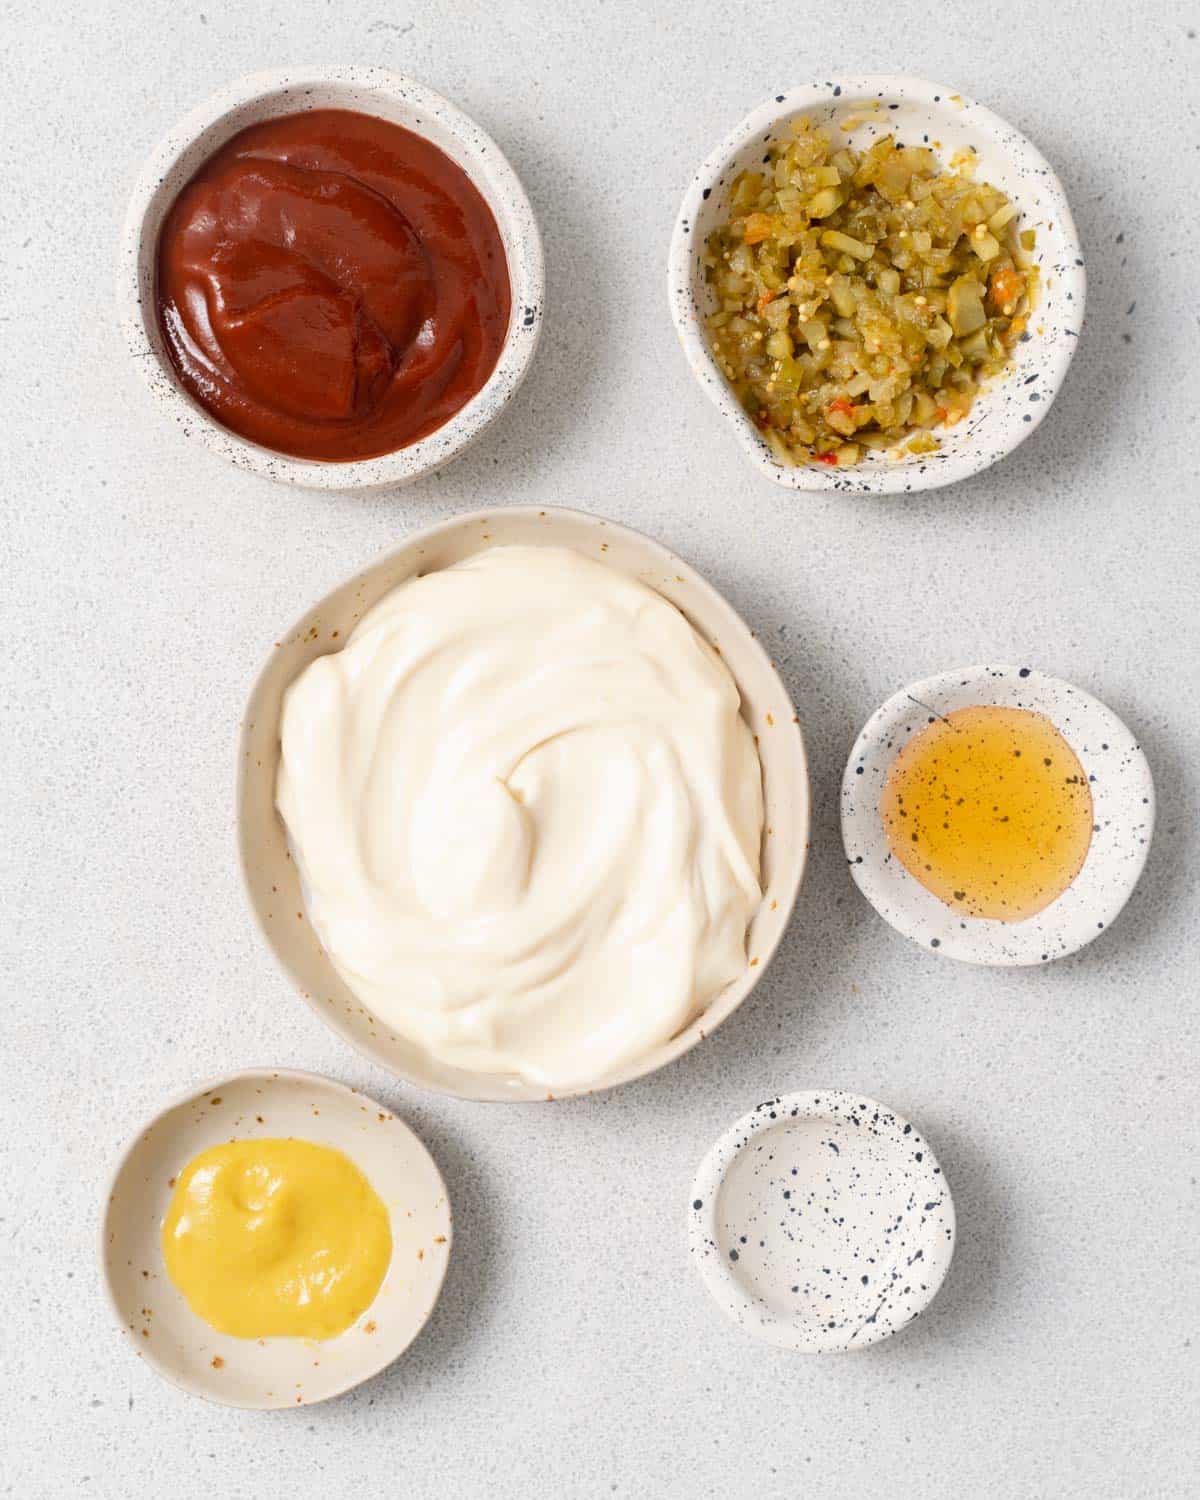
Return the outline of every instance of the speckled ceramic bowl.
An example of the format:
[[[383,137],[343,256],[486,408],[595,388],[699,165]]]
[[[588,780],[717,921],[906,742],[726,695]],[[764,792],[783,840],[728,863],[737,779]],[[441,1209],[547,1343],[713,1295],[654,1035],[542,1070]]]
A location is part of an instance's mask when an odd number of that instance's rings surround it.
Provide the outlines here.
[[[704,637],[718,646],[741,692],[743,715],[757,737],[763,773],[766,829],[762,852],[763,899],[746,935],[750,966],[677,1035],[629,1065],[573,1093],[585,1093],[627,1082],[660,1068],[699,1043],[743,1002],[763,973],[787,926],[806,863],[810,810],[806,760],[800,728],[782,682],[761,647],[731,606],[685,562],[642,534],[591,515],[568,510],[515,507],[462,515],[412,535],[401,547],[328,595],[279,638],[251,693],[243,721],[238,770],[237,813],[241,859],[252,910],[273,953],[310,1007],[334,1030],[373,1061],[413,1083],[460,1097],[489,1100],[545,1100],[547,1091],[512,1075],[475,1073],[445,1065],[391,1030],[363,1007],[336,972],[305,915],[299,878],[275,804],[282,697],[289,684],[314,658],[338,649],[361,617],[395,585],[414,575],[445,567],[490,546],[512,544],[566,546],[644,581],[677,606]]]
[[[750,1334],[772,1344],[802,1352],[823,1353],[859,1349],[888,1337],[916,1318],[935,1297],[954,1255],[955,1217],[950,1190],[928,1144],[912,1125],[882,1104],[841,1090],[793,1093],[763,1102],[732,1126],[705,1156],[694,1183],[688,1213],[689,1251],[708,1291],[724,1312]]]
[[[401,486],[446,464],[481,434],[518,388],[534,355],[543,320],[544,272],[541,239],[531,205],[513,169],[490,137],[455,105],[413,79],[380,68],[343,66],[295,68],[252,74],[227,86],[188,115],[156,148],[139,175],[131,197],[122,238],[117,289],[118,309],[129,352],[146,378],[156,407],[167,417],[228,461],[276,480],[333,491]],[[512,297],[510,326],[496,367],[484,387],[447,423],[423,439],[379,458],[343,464],[293,458],[245,440],[216,421],[179,385],[164,347],[154,308],[155,258],[160,225],[180,190],[208,157],[239,131],[260,121],[315,108],[343,108],[389,120],[428,139],[461,167],[486,199],[499,227],[508,262]]]
[[[1153,830],[1155,807],[1151,770],[1134,736],[1104,704],[1069,684],[1026,667],[976,666],[948,672],[912,684],[891,697],[874,715],[857,738],[845,771],[841,796],[842,833],[847,858],[856,883],[878,912],[900,932],[939,954],[982,965],[1028,965],[1044,963],[1079,949],[1110,925],[1124,906],[1144,867]],[[1075,752],[1089,780],[1094,812],[1094,834],[1082,869],[1069,888],[1039,914],[1013,923],[961,916],[926,889],[891,855],[879,810],[879,798],[892,760],[909,738],[941,715],[979,704],[1032,709],[1049,719]]]
[[[691,369],[727,421],[754,467],[778,484],[795,489],[884,494],[935,488],[979,472],[1016,447],[1043,419],[1066,374],[1084,320],[1085,276],[1079,241],[1062,186],[1044,157],[1023,135],[990,110],[943,85],[901,75],[865,75],[805,84],[780,92],[751,112],[702,164],[685,193],[670,248],[667,290],[676,327]],[[725,218],[726,189],[739,172],[761,161],[766,147],[797,114],[805,114],[862,150],[883,134],[895,133],[903,144],[930,144],[946,162],[959,149],[972,149],[978,158],[978,176],[1006,192],[1021,210],[1021,226],[1037,228],[1037,245],[1031,259],[1041,268],[1043,296],[1032,323],[1037,332],[1016,347],[1013,368],[980,395],[965,423],[940,431],[941,451],[895,461],[886,452],[870,454],[853,468],[837,469],[817,464],[787,467],[779,463],[740,405],[709,350],[703,322],[713,305],[700,260],[707,237]],[[838,122],[862,121],[846,135]]]
[[[369,1097],[326,1078],[304,1072],[254,1069],[202,1085],[168,1103],[127,1146],[111,1181],[102,1216],[100,1247],[101,1276],[120,1330],[140,1358],[184,1391],[224,1405],[258,1409],[294,1407],[327,1399],[360,1384],[397,1358],[418,1334],[434,1308],[446,1273],[451,1241],[451,1214],[444,1181],[425,1147],[403,1122]],[[240,1339],[218,1333],[194,1313],[167,1275],[161,1249],[161,1231],[176,1176],[197,1153],[230,1139],[297,1137],[340,1149],[358,1165],[390,1210],[393,1255],[385,1280],[373,1303],[353,1326],[337,1338],[319,1341],[292,1338]]]

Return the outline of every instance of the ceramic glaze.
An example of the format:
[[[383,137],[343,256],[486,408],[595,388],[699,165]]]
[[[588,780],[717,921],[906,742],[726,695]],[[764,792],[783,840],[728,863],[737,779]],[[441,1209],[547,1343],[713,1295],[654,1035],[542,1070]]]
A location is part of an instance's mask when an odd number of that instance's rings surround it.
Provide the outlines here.
[[[861,1348],[890,1336],[918,1316],[932,1302],[954,1254],[955,1218],[950,1189],[927,1142],[913,1125],[882,1104],[852,1093],[817,1091],[791,1094],[763,1102],[731,1128],[706,1156],[695,1181],[689,1212],[689,1248],[706,1286],[723,1311],[747,1332],[770,1343],[803,1352],[837,1352]]]

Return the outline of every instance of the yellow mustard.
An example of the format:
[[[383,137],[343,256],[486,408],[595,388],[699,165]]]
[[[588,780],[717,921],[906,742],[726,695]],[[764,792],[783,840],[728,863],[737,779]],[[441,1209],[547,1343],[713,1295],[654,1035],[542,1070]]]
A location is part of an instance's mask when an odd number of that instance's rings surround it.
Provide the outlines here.
[[[168,1274],[196,1314],[221,1333],[243,1338],[282,1336],[323,1339],[341,1334],[372,1304],[386,1273],[393,1252],[388,1210],[360,1169],[341,1151],[297,1138],[231,1141],[202,1151],[181,1172],[162,1229],[162,1249]]]

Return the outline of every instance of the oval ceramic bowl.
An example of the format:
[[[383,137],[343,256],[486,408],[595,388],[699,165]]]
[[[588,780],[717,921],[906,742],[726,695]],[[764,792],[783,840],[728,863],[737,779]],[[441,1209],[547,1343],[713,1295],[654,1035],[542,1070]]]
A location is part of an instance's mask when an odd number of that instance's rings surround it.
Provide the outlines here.
[[[519,544],[567,546],[641,579],[675,604],[705,638],[717,644],[741,691],[743,715],[756,735],[763,769],[766,831],[762,854],[764,899],[747,932],[750,967],[683,1031],[636,1062],[574,1093],[590,1092],[641,1077],[682,1055],[724,1020],[748,995],[780,942],[795,901],[806,860],[810,808],[803,738],[785,689],[764,651],[732,608],[693,569],[652,540],[630,529],[578,512],[559,509],[510,508],[463,515],[413,535],[400,548],[324,598],[281,637],[251,693],[242,726],[236,809],[241,859],[251,907],[271,949],[306,1001],[326,1023],[373,1061],[413,1083],[461,1097],[489,1100],[548,1099],[547,1091],[513,1076],[471,1073],[433,1060],[366,1011],[335,971],[305,915],[300,883],[275,803],[281,705],[286,688],[311,660],[338,648],[361,617],[393,587],[411,576],[443,568],[492,545]]]
[[[1067,683],[1025,667],[975,665],[910,684],[887,701],[868,722],[855,743],[843,779],[841,801],[843,843],[854,879],[873,906],[897,931],[940,954],[978,964],[999,966],[1043,964],[1081,948],[1112,923],[1129,897],[1144,867],[1154,826],[1154,791],[1149,765],[1134,736],[1103,703]],[[1050,720],[1075,752],[1089,780],[1094,812],[1094,833],[1082,870],[1068,889],[1040,913],[1016,924],[961,916],[920,885],[891,854],[877,806],[888,769],[905,742],[940,715],[978,704],[1032,709]]]
[[[1084,318],[1085,276],[1079,241],[1062,186],[1044,157],[1023,135],[990,110],[943,85],[902,75],[869,75],[798,86],[777,94],[750,113],[702,164],[685,193],[671,244],[667,288],[676,327],[691,370],[728,422],[753,466],[777,483],[794,489],[883,494],[935,488],[979,472],[1016,447],[1043,419],[1066,374]],[[779,464],[736,398],[710,352],[702,322],[714,306],[700,260],[708,236],[724,219],[726,190],[736,174],[761,161],[767,145],[798,114],[809,115],[838,140],[863,149],[879,136],[894,133],[905,144],[930,144],[947,163],[957,150],[970,150],[978,161],[978,176],[1006,192],[1021,210],[1021,226],[1037,228],[1037,245],[1031,256],[1042,272],[1042,300],[1034,315],[1035,334],[1016,348],[1013,368],[978,397],[967,421],[940,432],[942,451],[898,461],[878,452],[852,468],[834,469],[814,463],[790,468]]]
[[[694,1183],[688,1218],[690,1253],[708,1291],[725,1313],[749,1333],[772,1344],[802,1352],[823,1353],[859,1349],[888,1337],[916,1318],[935,1297],[954,1255],[955,1217],[950,1190],[928,1144],[910,1123],[880,1103],[841,1090],[793,1093],[763,1102],[732,1126],[705,1156]]]
[[[190,1394],[231,1406],[266,1410],[313,1403],[344,1392],[382,1370],[408,1347],[430,1316],[444,1280],[451,1243],[451,1214],[444,1181],[425,1147],[401,1120],[365,1095],[321,1076],[296,1071],[253,1069],[189,1090],[156,1115],[126,1148],[114,1174],[103,1213],[100,1252],[102,1278],[121,1331],[136,1352],[161,1375]],[[370,1308],[342,1336],[321,1341],[290,1338],[240,1339],[219,1333],[193,1313],[166,1273],[161,1248],[161,1230],[177,1174],[197,1153],[229,1139],[298,1137],[340,1149],[359,1166],[390,1210],[394,1254],[383,1284]]]
[[[152,153],[133,188],[122,237],[117,293],[120,318],[129,351],[148,380],[154,403],[162,413],[230,462],[277,480],[330,491],[401,486],[444,465],[477,437],[517,390],[530,365],[541,330],[544,299],[544,271],[541,239],[530,203],[512,167],[489,136],[452,103],[409,77],[379,68],[346,66],[285,69],[249,75],[222,89],[181,121]],[[214,420],[179,384],[163,345],[155,308],[155,256],[160,227],[177,194],[208,157],[240,130],[260,121],[315,108],[345,108],[389,120],[430,140],[465,171],[488,203],[499,227],[508,261],[512,298],[510,326],[496,367],[484,387],[447,423],[420,441],[378,458],[341,464],[293,458],[244,439]]]

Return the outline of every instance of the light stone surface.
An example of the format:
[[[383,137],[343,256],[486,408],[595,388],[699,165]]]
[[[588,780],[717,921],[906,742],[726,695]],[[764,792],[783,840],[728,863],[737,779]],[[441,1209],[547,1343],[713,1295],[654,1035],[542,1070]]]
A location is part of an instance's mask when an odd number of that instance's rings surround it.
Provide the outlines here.
[[[20,1496],[608,1496],[1171,1497],[1195,1491],[1198,1445],[1197,982],[1198,544],[1196,6],[1119,7],[1092,0],[762,10],[683,3],[248,4],[135,0],[74,6],[4,5],[2,421],[0,876],[3,1083],[0,1087],[0,1492]],[[752,999],[716,1036],[664,1073],[605,1097],[553,1106],[470,1105],[414,1093],[360,1062],[295,999],[254,933],[235,865],[231,793],[238,712],[266,647],[303,607],[415,527],[462,508],[503,501],[575,504],[649,530],[709,575],[759,632],[787,679],[810,741],[816,810],[810,870],[786,946]],[[252,68],[308,61],[365,60],[406,69],[462,104],[510,153],[546,236],[550,313],[533,373],[507,414],[454,466],[402,493],[361,498],[296,492],[230,469],[158,419],[113,326],[116,233],[137,164],[161,133],[207,92]],[[952,489],[888,502],[786,493],[752,474],[676,348],[663,290],[666,241],[686,179],[715,141],[760,98],[832,71],[911,71],[961,86],[1027,132],[1062,173],[1091,273],[1088,324],[1065,388],[1044,426],[1000,467]],[[200,1078],[260,1062],[312,1068],[378,1092],[421,1132],[446,1174],[456,1209],[455,1251],[442,1304],[408,1356],[348,1399],[279,1415],[241,1414],[189,1401],[129,1355],[108,1323],[93,1259],[102,1186],[123,1141],[167,1095]],[[946,667],[990,659],[1027,661],[1096,693],[1141,734],[1159,789],[1159,828],[1144,879],[1115,928],[1075,957],[1037,971],[973,971],[906,942],[856,893],[840,854],[836,797],[845,756],[865,718],[900,684]],[[863,1090],[912,1118],[931,1140],[956,1195],[958,1252],[939,1300],[901,1336],[856,1355],[813,1359],[769,1350],[728,1325],[686,1261],[686,1198],[696,1164],[725,1125],[771,1093],[817,1086]]]

